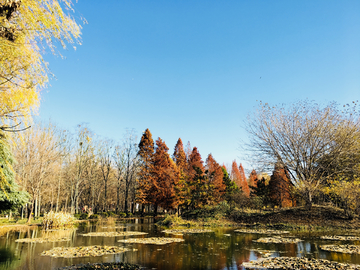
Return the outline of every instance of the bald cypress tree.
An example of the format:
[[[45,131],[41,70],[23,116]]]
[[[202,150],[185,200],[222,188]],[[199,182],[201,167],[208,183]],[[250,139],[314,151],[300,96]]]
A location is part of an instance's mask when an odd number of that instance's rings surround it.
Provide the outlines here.
[[[209,197],[210,195],[213,203],[217,203],[221,201],[225,192],[226,188],[226,186],[224,182],[223,181],[223,172],[220,165],[219,165],[213,157],[212,154],[209,154],[206,161],[206,170],[209,183],[208,183],[211,188],[210,190]]]
[[[147,128],[141,138],[139,145],[139,150],[138,154],[140,159],[140,169],[138,175],[137,199],[138,203],[140,203],[144,206],[149,204],[154,201],[153,194],[152,195],[153,183],[152,175],[153,165],[154,147],[154,143],[151,132]],[[142,207],[142,212],[144,209]]]
[[[187,165],[186,160],[186,155],[184,149],[183,143],[181,139],[182,138],[179,138],[176,144],[174,149],[173,160],[175,161],[178,168],[183,171],[185,170]]]
[[[176,187],[178,183],[179,179],[179,175],[178,170],[175,163],[170,157],[168,153],[169,149],[160,137],[156,142],[156,149],[155,153],[153,157],[153,164],[152,177],[154,185],[153,194],[155,199],[153,202],[155,206],[155,216],[156,214],[157,206],[161,206],[163,208],[167,210],[175,209],[178,204],[176,193]]]

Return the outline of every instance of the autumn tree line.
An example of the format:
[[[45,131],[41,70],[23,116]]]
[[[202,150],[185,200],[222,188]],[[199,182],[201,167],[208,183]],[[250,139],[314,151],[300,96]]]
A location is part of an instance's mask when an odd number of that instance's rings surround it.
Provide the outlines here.
[[[154,143],[151,132],[147,128],[139,142],[133,131],[128,131],[120,143],[116,143],[112,140],[99,138],[86,127],[79,125],[74,133],[61,129],[50,123],[46,124],[38,123],[30,129],[13,134],[11,146],[9,141],[4,156],[7,170],[13,173],[6,178],[9,186],[0,191],[1,210],[8,212],[10,211],[30,220],[33,216],[37,217],[47,211],[65,211],[73,214],[82,213],[122,212],[128,214],[138,212],[142,214],[151,212],[156,215],[158,210],[181,214],[187,211],[198,210],[225,202],[234,206],[250,206],[255,197],[264,198],[268,196],[261,193],[268,189],[261,188],[261,179],[253,169],[247,180],[242,164],[238,166],[235,160],[229,170],[217,162],[211,154],[203,161],[197,147],[191,148],[189,142],[185,148],[180,137],[177,142],[171,155],[165,142],[159,137]],[[284,189],[280,192],[285,198],[290,191]],[[269,202],[281,205],[281,201],[274,200]],[[278,181],[271,184],[276,187]],[[278,195],[280,190],[274,190]]]

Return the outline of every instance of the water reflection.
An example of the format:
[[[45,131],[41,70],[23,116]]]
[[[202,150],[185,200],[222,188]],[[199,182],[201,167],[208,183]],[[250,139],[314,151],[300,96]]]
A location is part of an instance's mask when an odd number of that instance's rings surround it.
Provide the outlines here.
[[[209,270],[243,270],[242,263],[248,261],[253,260],[262,256],[259,250],[274,250],[273,256],[291,256],[328,259],[343,262],[360,264],[360,255],[345,254],[323,251],[318,246],[330,242],[319,239],[316,235],[296,235],[306,241],[295,244],[276,244],[256,243],[252,241],[264,236],[263,235],[236,233],[233,228],[219,228],[210,233],[194,234],[186,234],[182,236],[170,236],[162,233],[162,229],[154,225],[154,219],[134,219],[125,223],[113,220],[107,222],[91,223],[81,223],[77,229],[54,231],[45,231],[40,229],[17,232],[10,232],[0,237],[0,269],[9,270],[44,270],[53,269],[74,264],[85,263],[124,261],[139,264],[149,269],[155,268],[159,270],[186,270],[190,269]],[[39,256],[42,251],[61,246],[69,247],[74,246],[90,246],[92,245],[125,246],[133,250],[120,254],[97,257],[73,258],[55,258]],[[161,245],[125,244],[117,241],[128,237],[94,237],[82,236],[82,234],[92,232],[105,232],[108,231],[139,231],[148,233],[148,235],[134,237],[152,237],[156,236],[177,237],[183,238],[186,242]],[[68,237],[72,240],[66,242],[36,243],[23,243],[15,242],[15,239],[45,237]]]

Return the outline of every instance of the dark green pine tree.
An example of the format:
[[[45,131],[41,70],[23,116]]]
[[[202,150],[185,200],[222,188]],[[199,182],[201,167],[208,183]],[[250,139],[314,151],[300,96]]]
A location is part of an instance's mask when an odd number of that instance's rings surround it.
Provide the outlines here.
[[[237,186],[234,181],[231,180],[225,167],[223,166],[221,167],[223,174],[223,181],[225,185],[226,186],[224,195],[223,195],[225,200],[229,202],[231,201],[232,195],[238,192],[240,192],[240,190]]]
[[[0,212],[8,210],[15,210],[24,205],[28,202],[30,196],[27,192],[23,191],[19,191],[19,187],[15,181],[15,173],[13,169],[13,165],[15,161],[14,157],[9,144],[5,135],[1,130],[0,132]]]

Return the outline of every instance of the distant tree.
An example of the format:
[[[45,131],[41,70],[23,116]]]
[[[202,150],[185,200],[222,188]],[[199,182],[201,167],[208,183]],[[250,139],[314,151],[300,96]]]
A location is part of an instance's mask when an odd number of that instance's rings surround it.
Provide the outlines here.
[[[225,192],[226,188],[226,186],[223,181],[223,172],[221,167],[216,161],[213,157],[212,154],[209,154],[206,161],[206,173],[208,178],[209,184],[211,187],[210,194],[214,203],[217,203],[221,201]]]
[[[124,195],[124,210],[126,214],[128,214],[129,200],[131,189],[135,187],[136,177],[139,170],[139,155],[138,157],[139,150],[138,145],[135,143],[137,139],[133,131],[128,131],[124,137],[123,144],[116,146],[113,155],[114,160],[116,169],[116,185],[117,203],[116,210],[119,211],[120,199],[120,193],[122,188]]]
[[[326,180],[347,168],[335,166],[347,151],[351,151],[356,143],[354,138],[360,127],[360,122],[356,106],[340,111],[335,103],[331,103],[324,107],[309,101],[301,101],[294,104],[275,106],[261,103],[256,113],[249,115],[246,129],[250,136],[250,142],[247,146],[249,151],[253,152],[252,159],[270,169],[276,161],[287,168],[292,181],[295,185],[298,192],[305,201],[307,206],[311,207],[314,195],[318,192]]]
[[[98,145],[98,151],[97,155],[99,160],[98,164],[100,171],[101,176],[104,183],[104,194],[103,207],[103,211],[107,211],[108,209],[108,193],[109,185],[112,175],[112,165],[113,161],[112,154],[113,154],[114,142],[111,140],[101,140]]]
[[[288,171],[283,167],[281,163],[276,163],[275,168],[271,177],[269,184],[270,197],[274,205],[282,207],[291,207],[296,206],[296,201],[293,195],[293,184],[291,183]]]
[[[137,201],[143,205],[149,205],[153,200],[154,202],[153,194],[150,193],[153,187],[153,182],[151,173],[153,169],[154,144],[151,132],[147,128],[141,138],[139,145],[139,153],[138,151],[139,161],[138,183],[137,192]],[[144,208],[142,208],[143,213]]]
[[[221,167],[223,174],[223,182],[226,188],[225,189],[225,194],[224,192],[223,197],[231,206],[232,196],[232,195],[240,191],[239,189],[234,182],[234,181],[231,180],[225,166],[223,166]]]
[[[185,201],[187,187],[186,183],[187,175],[187,159],[183,144],[181,138],[179,138],[176,144],[174,149],[173,160],[176,164],[176,166],[179,172],[179,181],[176,187],[176,191],[177,199],[179,205],[183,205]]]
[[[267,183],[266,179],[264,177],[257,181],[257,185],[252,188],[251,193],[251,197],[256,197],[256,198],[261,200],[262,207],[263,206],[267,206],[273,203],[272,202],[270,195],[270,187]]]
[[[206,181],[204,176],[205,170],[201,156],[196,147],[194,147],[191,153],[188,157],[188,161],[186,175],[186,199],[184,203],[184,207],[188,209],[188,208],[192,209],[201,206],[203,202],[197,200],[201,200],[200,196],[205,189],[204,185]]]
[[[252,170],[251,174],[250,172],[249,181],[249,187],[252,189],[257,186],[258,178],[257,174],[255,170]]]
[[[18,186],[15,181],[15,173],[13,167],[15,160],[9,144],[8,145],[7,139],[4,132],[0,131],[0,212],[8,210],[15,210],[20,207],[24,205],[28,202],[29,198],[29,194],[24,191],[20,191]]]
[[[158,214],[157,213],[157,205],[167,210],[175,209],[178,204],[176,193],[176,187],[179,181],[179,171],[175,164],[168,153],[169,149],[160,137],[156,142],[156,150],[153,159],[152,179],[155,187],[153,191],[155,200],[153,202],[155,206],[155,211],[154,215]]]
[[[238,166],[236,161],[235,159],[232,163],[231,176],[232,181],[236,184],[236,186],[240,189],[242,188],[241,181],[241,174]]]
[[[245,176],[244,170],[241,164],[240,164],[239,168],[238,166],[235,160],[234,160],[232,164],[232,168],[231,175],[232,179],[240,190],[242,190],[243,194],[247,197],[249,197],[250,193],[249,187]]]
[[[246,178],[244,169],[241,163],[240,164],[239,169],[241,177],[240,179],[241,183],[241,188],[243,192],[245,195],[245,196],[249,197],[250,195],[250,191],[248,183]]]
[[[186,169],[187,165],[186,155],[185,153],[183,144],[181,138],[179,138],[175,146],[173,157],[173,159],[176,163],[177,167],[182,171],[183,171]]]
[[[203,163],[203,161],[199,152],[198,151],[197,147],[194,147],[188,159],[187,172],[188,180],[191,181],[193,180],[195,175],[198,173],[195,169],[195,167],[199,168],[203,173],[205,170]]]

